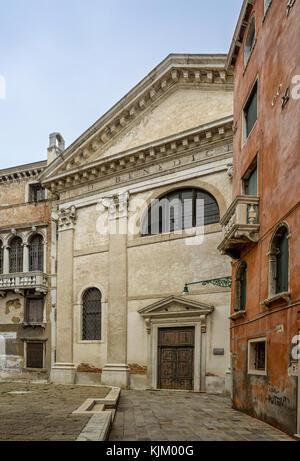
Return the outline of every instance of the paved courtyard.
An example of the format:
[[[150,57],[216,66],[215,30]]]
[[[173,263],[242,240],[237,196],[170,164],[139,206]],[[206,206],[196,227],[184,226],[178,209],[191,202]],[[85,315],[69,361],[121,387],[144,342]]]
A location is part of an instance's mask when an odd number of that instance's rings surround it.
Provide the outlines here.
[[[182,392],[162,391],[123,391],[119,403],[118,409],[110,437],[110,441],[290,441],[294,440],[283,433],[264,423],[232,409],[230,405],[230,399],[222,396]]]
[[[90,416],[80,415],[72,415],[72,412],[78,408],[87,398],[101,398],[106,396],[108,392],[107,388],[76,386],[50,385],[22,383],[1,383],[0,384],[0,441],[75,441],[90,419]]]

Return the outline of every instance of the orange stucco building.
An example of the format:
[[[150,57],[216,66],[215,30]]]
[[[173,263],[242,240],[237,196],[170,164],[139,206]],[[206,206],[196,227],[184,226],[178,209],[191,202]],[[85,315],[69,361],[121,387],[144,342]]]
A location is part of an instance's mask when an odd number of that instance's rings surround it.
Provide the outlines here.
[[[275,425],[292,434],[300,433],[300,417],[297,342],[300,326],[300,129],[300,2],[276,0],[244,1],[233,39],[227,63],[228,67],[233,66],[235,82],[234,102],[233,202],[222,220],[223,230],[223,241],[218,249],[232,258],[233,273],[231,319],[231,342],[234,407]]]

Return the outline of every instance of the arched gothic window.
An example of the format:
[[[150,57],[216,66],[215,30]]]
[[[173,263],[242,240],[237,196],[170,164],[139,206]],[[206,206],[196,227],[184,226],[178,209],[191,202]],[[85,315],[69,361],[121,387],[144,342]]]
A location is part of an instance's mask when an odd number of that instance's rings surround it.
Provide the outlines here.
[[[269,257],[269,296],[274,296],[277,294],[287,292],[289,291],[289,230],[286,224],[282,224],[276,231],[272,239],[270,248]]]
[[[82,318],[82,339],[91,341],[96,340],[101,340],[101,315],[102,311],[101,300],[101,292],[96,288],[90,288],[85,291],[83,295]]]
[[[29,248],[29,270],[30,272],[34,272],[43,271],[44,261],[44,251],[43,238],[41,235],[35,234],[30,241]]]
[[[22,239],[19,237],[15,237],[11,242],[10,246],[9,255],[9,267],[10,273],[16,273],[23,272],[23,248]]]
[[[237,271],[236,278],[235,302],[235,311],[245,311],[246,309],[247,295],[247,264],[244,260],[240,265]]]
[[[218,223],[220,219],[220,214],[218,205],[214,197],[207,192],[199,189],[191,188],[177,190],[167,194],[159,199],[153,200],[143,221],[142,228],[142,235],[144,236],[183,230],[209,224]]]

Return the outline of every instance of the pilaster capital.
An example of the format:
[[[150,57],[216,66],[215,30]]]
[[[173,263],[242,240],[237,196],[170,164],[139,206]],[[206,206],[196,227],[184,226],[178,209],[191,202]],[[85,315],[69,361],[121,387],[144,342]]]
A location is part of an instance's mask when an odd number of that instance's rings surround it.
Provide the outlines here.
[[[74,229],[76,222],[76,208],[74,205],[68,208],[60,209],[53,217],[56,222],[57,220],[58,226],[58,230],[61,231],[69,230]]]
[[[112,196],[103,198],[101,202],[104,207],[108,209],[108,214],[109,220],[119,219],[120,218],[127,217],[128,211],[129,194],[128,192],[124,192],[117,195]]]

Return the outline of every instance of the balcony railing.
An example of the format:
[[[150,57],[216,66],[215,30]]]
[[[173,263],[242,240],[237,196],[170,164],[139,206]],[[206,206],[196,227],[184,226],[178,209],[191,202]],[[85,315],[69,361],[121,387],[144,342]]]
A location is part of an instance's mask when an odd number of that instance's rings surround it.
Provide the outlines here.
[[[222,253],[239,260],[241,250],[247,246],[253,245],[257,243],[260,226],[258,222],[258,217],[259,197],[255,196],[247,196],[241,195],[236,197],[221,220],[221,223],[223,227],[223,239],[218,248]]]
[[[0,274],[0,292],[11,291],[17,292],[21,290],[29,289],[33,289],[38,292],[46,292],[48,289],[48,278],[46,274],[39,272],[34,273],[33,272],[29,273],[2,274]]]

